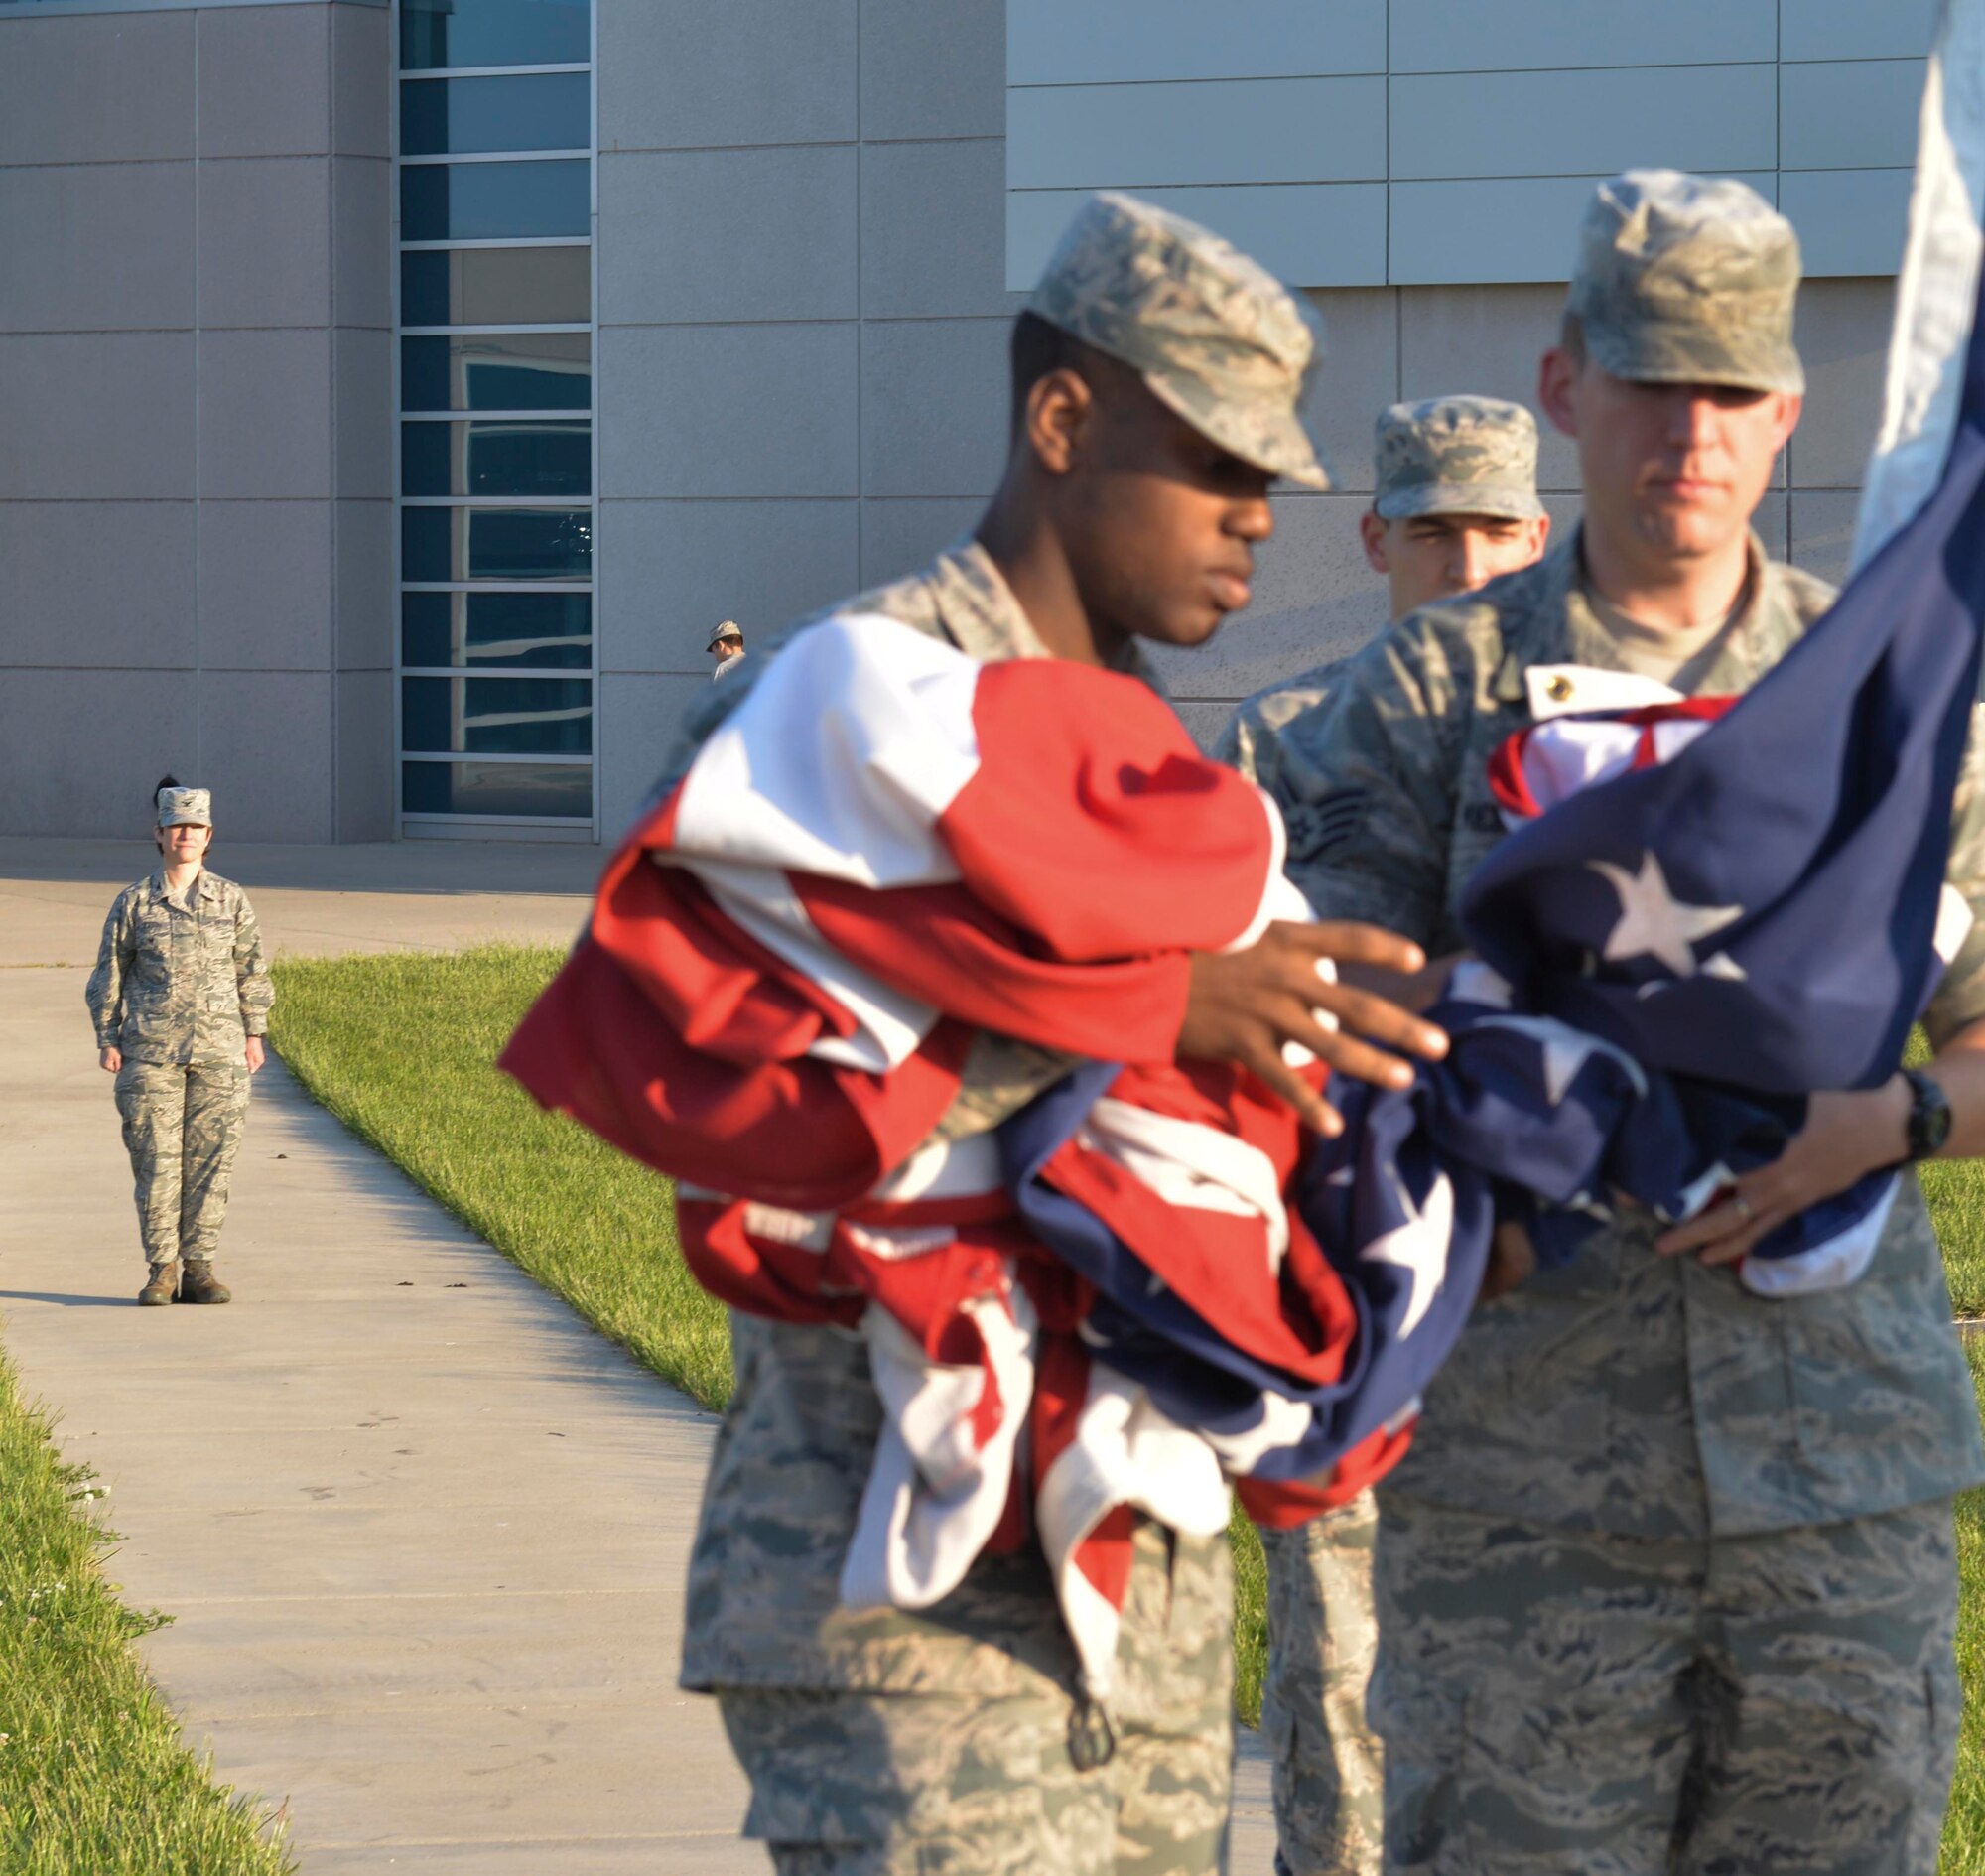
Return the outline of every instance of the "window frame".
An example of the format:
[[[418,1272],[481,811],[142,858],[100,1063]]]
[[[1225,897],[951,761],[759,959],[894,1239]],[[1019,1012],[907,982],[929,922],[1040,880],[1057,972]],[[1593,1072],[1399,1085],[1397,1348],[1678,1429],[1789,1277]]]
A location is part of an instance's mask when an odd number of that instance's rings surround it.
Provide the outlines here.
[[[589,6],[589,60],[537,66],[402,67],[399,0],[392,7],[391,151],[391,419],[392,712],[394,828],[397,838],[486,838],[596,842],[600,837],[602,727],[597,549],[599,498],[598,353],[598,3]],[[559,501],[536,497],[404,496],[401,428],[406,423],[480,421],[583,420],[588,424],[591,493],[583,500]],[[406,411],[402,408],[402,337],[581,333],[589,336],[594,385],[585,410]],[[575,160],[588,160],[588,231],[583,235],[402,240],[401,170],[435,164]],[[402,700],[405,678],[465,678],[482,682],[554,677],[588,682],[592,701],[590,755],[438,753],[406,749]],[[592,597],[592,627],[585,666],[467,669],[405,664],[402,595],[431,591],[477,593],[585,593]],[[582,150],[401,154],[401,103],[403,82],[583,72],[587,77],[589,145]],[[402,255],[411,252],[579,246],[588,249],[589,318],[584,322],[408,326],[402,323]],[[588,579],[416,582],[404,579],[401,511],[408,506],[560,507],[587,512],[596,554]],[[589,768],[589,815],[526,817],[409,812],[405,799],[405,764],[467,761],[501,764]]]

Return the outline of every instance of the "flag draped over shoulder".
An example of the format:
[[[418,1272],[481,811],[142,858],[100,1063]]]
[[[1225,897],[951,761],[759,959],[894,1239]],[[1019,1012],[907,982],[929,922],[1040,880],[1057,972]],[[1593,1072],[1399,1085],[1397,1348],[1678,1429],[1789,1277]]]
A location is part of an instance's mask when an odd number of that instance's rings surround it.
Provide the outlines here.
[[[952,1590],[981,1551],[1039,1537],[1092,1693],[1107,1688],[1136,1511],[1203,1537],[1225,1528],[1229,1478],[1242,1478],[1262,1515],[1294,1520],[1349,1497],[1403,1453],[1414,1388],[1373,1350],[1386,1333],[1451,1341],[1459,1315],[1425,1310],[1447,1244],[1438,1216],[1360,1255],[1325,1252],[1292,1202],[1311,1140],[1285,1107],[1239,1069],[1172,1061],[1194,953],[1240,949],[1307,907],[1283,878],[1280,816],[1255,785],[1199,755],[1170,709],[1134,679],[1046,659],[984,664],[885,615],[849,613],[797,633],[607,865],[587,937],[512,1038],[501,1063],[538,1098],[678,1180],[679,1233],[693,1273],[731,1306],[786,1321],[836,1324],[863,1334],[885,1423],[841,1578],[845,1602],[926,1608]],[[1067,1056],[1074,1071],[992,1133],[947,1125],[973,1087],[975,1037],[987,1031]]]
[[[1976,320],[1980,206],[1985,198],[1985,6],[1949,7],[1931,73],[1883,435],[1870,473],[1857,572],[1834,605],[1758,685],[1740,699],[1654,700],[1629,709],[1539,723],[1498,750],[1490,776],[1511,832],[1464,888],[1460,921],[1477,956],[1430,1016],[1450,1029],[1451,1053],[1404,1094],[1348,1091],[1349,1135],[1329,1152],[1351,1205],[1399,1139],[1484,1211],[1530,1221],[1545,1260],[1567,1258],[1618,1189],[1671,1220],[1693,1216],[1745,1171],[1774,1159],[1802,1122],[1809,1092],[1875,1086],[1891,1075],[1972,914],[1946,882],[1954,805],[1978,692],[1985,594],[1985,360]],[[1743,1263],[1741,1280],[1763,1295],[1793,1294],[1853,1281],[1868,1266],[1897,1188],[1894,1173],[1876,1173],[1769,1235]]]

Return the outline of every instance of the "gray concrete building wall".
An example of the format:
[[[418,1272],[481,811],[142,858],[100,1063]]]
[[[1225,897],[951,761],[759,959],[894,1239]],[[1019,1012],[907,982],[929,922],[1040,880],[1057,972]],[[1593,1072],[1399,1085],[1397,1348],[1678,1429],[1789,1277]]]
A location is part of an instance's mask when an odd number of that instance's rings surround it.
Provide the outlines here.
[[[602,826],[611,839],[646,789],[686,703],[710,677],[703,642],[718,619],[734,617],[759,636],[873,580],[913,567],[967,526],[995,479],[1003,449],[1006,325],[1021,299],[1003,286],[1005,5],[993,0],[761,0],[717,8],[702,0],[598,0],[599,478],[597,585],[601,679]]]
[[[726,615],[761,632],[919,562],[969,525],[995,482],[1005,440],[1005,327],[1023,300],[1002,271],[1030,197],[1010,192],[1006,59],[1043,9],[1032,0],[758,0],[715,13],[693,0],[599,0],[600,482],[598,573],[601,644],[602,823],[609,839],[641,798],[686,704],[709,679],[704,637]],[[1206,649],[1165,660],[1182,714],[1205,738],[1251,691],[1361,644],[1383,621],[1384,590],[1359,550],[1356,516],[1369,501],[1372,419],[1391,399],[1468,389],[1534,401],[1536,360],[1556,330],[1561,284],[1315,287],[1331,339],[1314,413],[1340,476],[1340,493],[1279,495],[1277,535],[1262,551],[1257,601]],[[1800,334],[1814,381],[1806,418],[1759,523],[1772,551],[1838,573],[1877,404],[1891,287],[1884,279],[1819,279],[1807,285]],[[1313,255],[1329,256],[1340,205],[1329,191],[1205,190],[1187,206],[1245,243],[1261,195],[1289,197]],[[1576,466],[1567,441],[1547,439],[1541,470],[1559,524],[1576,518]],[[1095,37],[1095,58],[1158,57],[1150,31]],[[1569,253],[1583,179],[1557,208],[1556,248]],[[1164,56],[1232,57],[1231,38]],[[1080,192],[1054,199],[1050,241]],[[1166,6],[1161,14],[1184,33],[1198,10]],[[1287,43],[1343,43],[1306,28]]]
[[[354,0],[120,12],[0,9],[0,616],[7,676],[0,688],[0,828],[13,834],[109,835],[142,827],[148,788],[165,769],[214,787],[224,835],[252,841],[384,838],[391,817],[388,9]]]
[[[1233,232],[1268,265],[1302,286],[1561,281],[1570,251],[1560,232],[1595,180],[1636,165],[1741,176],[1816,230],[1805,255],[1810,276],[1883,274],[1897,265],[1933,0],[1506,0],[1492,7],[1475,0],[1229,0],[1217,9],[1168,0],[1011,0],[1008,9],[1008,285],[1030,281],[1073,201],[1092,188],[1130,188]]]
[[[319,841],[381,838],[393,832],[389,9],[352,0],[94,13],[0,6],[0,832],[122,833],[163,768],[212,781],[238,837]],[[1003,457],[1012,241],[1025,207],[1011,183],[1009,55],[1042,10],[1031,0],[597,0],[597,728],[602,837],[618,835],[709,669],[703,640],[728,615],[762,637],[798,614],[916,565],[971,524]],[[1250,245],[1266,196],[1311,258],[1294,267],[1331,329],[1316,418],[1340,475],[1339,493],[1282,495],[1253,607],[1169,673],[1188,722],[1208,737],[1244,694],[1361,642],[1380,624],[1384,594],[1357,547],[1375,412],[1391,398],[1469,389],[1533,400],[1536,358],[1554,331],[1561,284],[1487,279],[1498,223],[1458,197],[1442,226],[1473,278],[1347,285],[1329,270],[1371,216],[1339,184],[1202,185],[1192,209]],[[1760,526],[1773,550],[1837,574],[1877,404],[1892,283],[1875,275],[1810,281],[1799,326],[1813,390]],[[1811,67],[1897,57],[1898,31],[1922,32],[1918,0],[1781,0],[1785,58]],[[1157,33],[1081,37],[1065,45],[1150,64],[1123,89],[1176,83],[1181,47]],[[1561,524],[1576,514],[1571,446],[1547,437],[1542,480]],[[1635,55],[1638,10],[1608,4],[1615,63]],[[1539,224],[1565,252],[1585,179]],[[1305,47],[1303,22],[1358,12],[1289,2],[1286,46]],[[1155,0],[1139,18],[1184,31],[1204,10]],[[1831,223],[1786,200],[1810,253],[1824,251]],[[1104,3],[1069,0],[1071,30]],[[1552,17],[1595,31],[1570,0]],[[1233,59],[1232,32],[1202,54]]]

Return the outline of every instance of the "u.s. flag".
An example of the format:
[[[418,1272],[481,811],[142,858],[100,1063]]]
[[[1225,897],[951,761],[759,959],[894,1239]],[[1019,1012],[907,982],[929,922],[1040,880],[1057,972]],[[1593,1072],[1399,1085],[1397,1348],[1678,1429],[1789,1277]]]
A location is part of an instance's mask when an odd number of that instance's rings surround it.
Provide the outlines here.
[[[1320,1157],[1319,1233],[1341,1227],[1393,1165],[1423,1207],[1430,1192],[1460,1220],[1515,1217],[1530,1224],[1546,1260],[1564,1259],[1621,1192],[1672,1220],[1693,1216],[1743,1172],[1775,1158],[1801,1124],[1810,1091],[1874,1086],[1895,1072],[1908,1035],[1972,922],[1970,907],[1945,883],[1956,795],[1978,695],[1985,581],[1985,358],[1976,322],[1980,206],[1985,198],[1985,7],[1947,8],[1942,49],[1932,62],[1885,423],[1869,478],[1857,573],[1837,602],[1776,669],[1744,697],[1684,700],[1645,683],[1607,712],[1540,722],[1497,751],[1490,778],[1512,831],[1467,882],[1460,914],[1475,956],[1434,1011],[1454,1046],[1407,1094],[1345,1093],[1353,1130]],[[1763,1295],[1786,1295],[1852,1282],[1867,1269],[1895,1193],[1895,1174],[1876,1172],[1770,1234],[1743,1263],[1741,1280]]]
[[[1352,1495],[1404,1451],[1412,1393],[1375,1346],[1451,1342],[1472,1287],[1442,1287],[1448,1233],[1438,1212],[1352,1256],[1327,1255],[1292,1202],[1309,1139],[1288,1109],[1237,1068],[1173,1062],[1193,953],[1246,948],[1272,918],[1308,916],[1283,874],[1281,821],[1257,788],[1199,754],[1167,706],[1132,678],[1042,659],[984,665],[890,617],[834,616],[795,635],[607,866],[587,938],[512,1039],[502,1064],[537,1096],[677,1180],[680,1235],[694,1274],[727,1303],[781,1320],[836,1323],[863,1336],[885,1420],[840,1585],[848,1603],[927,1607],[949,1593],[984,1548],[1039,1540],[1092,1693],[1108,1688],[1135,1514],[1205,1537],[1225,1528],[1230,1478],[1248,1480],[1260,1515],[1296,1519]],[[991,1134],[943,1124],[974,1084],[976,1035],[989,1031],[1089,1062]]]

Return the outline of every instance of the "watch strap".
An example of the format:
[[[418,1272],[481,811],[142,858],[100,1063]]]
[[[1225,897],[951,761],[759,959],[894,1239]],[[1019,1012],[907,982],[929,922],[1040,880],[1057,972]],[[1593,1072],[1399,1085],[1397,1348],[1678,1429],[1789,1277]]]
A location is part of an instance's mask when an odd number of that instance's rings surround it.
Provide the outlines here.
[[[1905,1068],[1902,1072],[1911,1089],[1912,1103],[1907,1126],[1907,1162],[1914,1163],[1930,1157],[1943,1146],[1951,1132],[1952,1114],[1945,1092],[1932,1077],[1921,1069]]]

